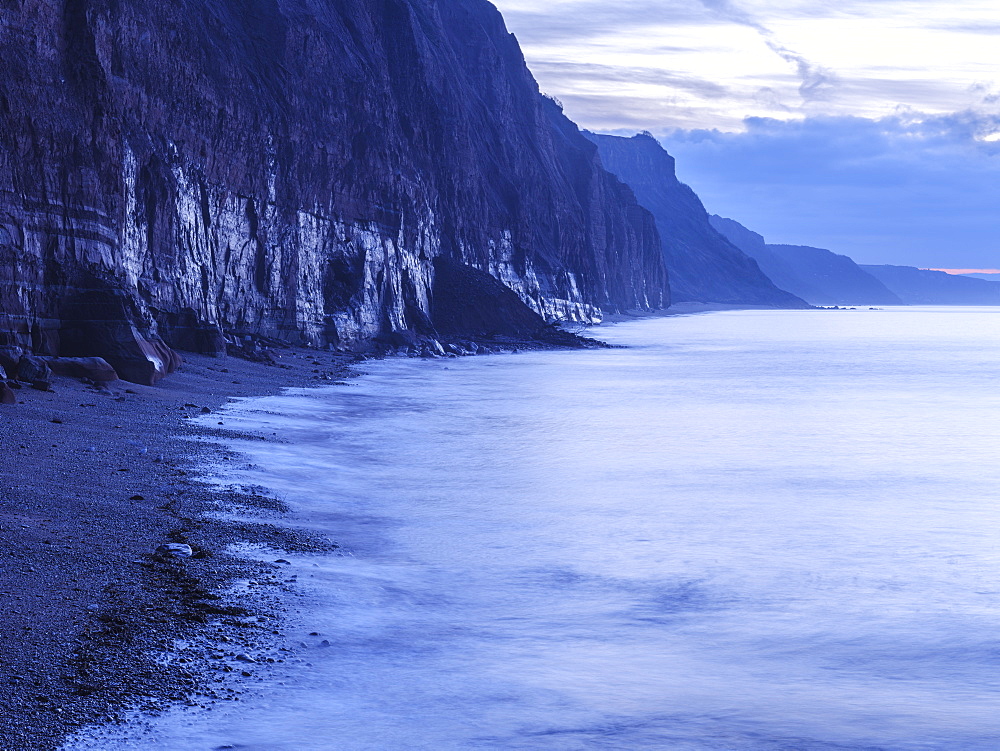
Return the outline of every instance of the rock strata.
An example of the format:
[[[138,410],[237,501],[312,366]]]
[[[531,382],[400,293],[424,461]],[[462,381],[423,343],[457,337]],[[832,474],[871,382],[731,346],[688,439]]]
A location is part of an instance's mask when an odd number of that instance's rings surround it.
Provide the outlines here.
[[[178,366],[174,348],[218,355],[247,334],[314,346],[360,347],[379,338],[406,341],[428,336],[439,257],[480,271],[507,286],[527,308],[546,320],[598,321],[604,310],[645,310],[667,306],[669,296],[655,223],[622,183],[602,168],[599,154],[553,102],[542,97],[499,13],[486,0],[401,0],[330,3],[264,0],[251,6],[208,0],[67,0],[63,3],[26,0],[1,5],[0,86],[0,342],[49,356],[103,357],[123,379],[151,385]]]

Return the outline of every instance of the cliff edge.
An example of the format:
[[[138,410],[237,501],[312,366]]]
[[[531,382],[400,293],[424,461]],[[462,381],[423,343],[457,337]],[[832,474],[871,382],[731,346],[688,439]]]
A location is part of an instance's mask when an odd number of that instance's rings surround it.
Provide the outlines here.
[[[655,222],[623,184],[603,169],[596,149],[538,88],[498,11],[484,0],[365,0],[338,4],[310,0],[162,0],[26,0],[0,5],[0,312],[0,345],[18,345],[38,353],[102,355],[120,369],[150,362],[153,380],[177,364],[169,347],[215,353],[238,338],[268,337],[315,346],[358,347],[382,339],[395,346],[434,333],[435,259],[439,257],[491,274],[544,319],[599,320],[602,310],[649,310],[670,304]],[[100,343],[109,330],[115,346]]]

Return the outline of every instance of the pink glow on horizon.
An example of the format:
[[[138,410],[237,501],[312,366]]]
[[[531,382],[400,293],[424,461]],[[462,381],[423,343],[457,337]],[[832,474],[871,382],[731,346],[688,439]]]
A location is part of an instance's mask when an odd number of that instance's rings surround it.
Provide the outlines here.
[[[925,270],[941,271],[945,273],[957,275],[978,273],[981,274],[1000,274],[1000,269],[957,269],[935,268]]]

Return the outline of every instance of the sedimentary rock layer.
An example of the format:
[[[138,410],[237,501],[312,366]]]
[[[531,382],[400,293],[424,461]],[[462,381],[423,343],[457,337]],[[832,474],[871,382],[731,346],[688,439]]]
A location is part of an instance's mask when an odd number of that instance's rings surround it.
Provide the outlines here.
[[[434,259],[440,256],[490,273],[543,317],[594,321],[604,309],[650,309],[669,304],[655,223],[624,185],[602,168],[596,149],[538,88],[495,7],[480,0],[4,0],[0,4],[0,268],[0,339],[48,354],[107,355],[89,348],[94,328],[116,328],[133,360],[145,358],[161,337],[178,347],[211,352],[224,346],[222,335],[260,335],[316,345],[352,345],[381,337],[412,337],[428,327],[435,286]]]

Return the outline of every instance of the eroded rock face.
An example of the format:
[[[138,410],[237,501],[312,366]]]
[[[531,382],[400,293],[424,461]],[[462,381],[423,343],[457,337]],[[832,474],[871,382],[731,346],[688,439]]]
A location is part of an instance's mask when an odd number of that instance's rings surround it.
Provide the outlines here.
[[[151,382],[177,364],[166,343],[214,354],[225,351],[222,333],[258,335],[317,345],[351,345],[381,336],[412,335],[427,325],[435,280],[434,260],[441,256],[490,273],[544,318],[598,319],[602,309],[648,309],[668,305],[667,285],[654,222],[619,181],[602,169],[597,151],[538,89],[498,12],[484,0],[365,0],[350,3],[226,0],[21,0],[0,5],[0,272],[0,341],[49,355],[102,356],[126,379]],[[119,296],[125,319],[85,313],[97,294]]]

